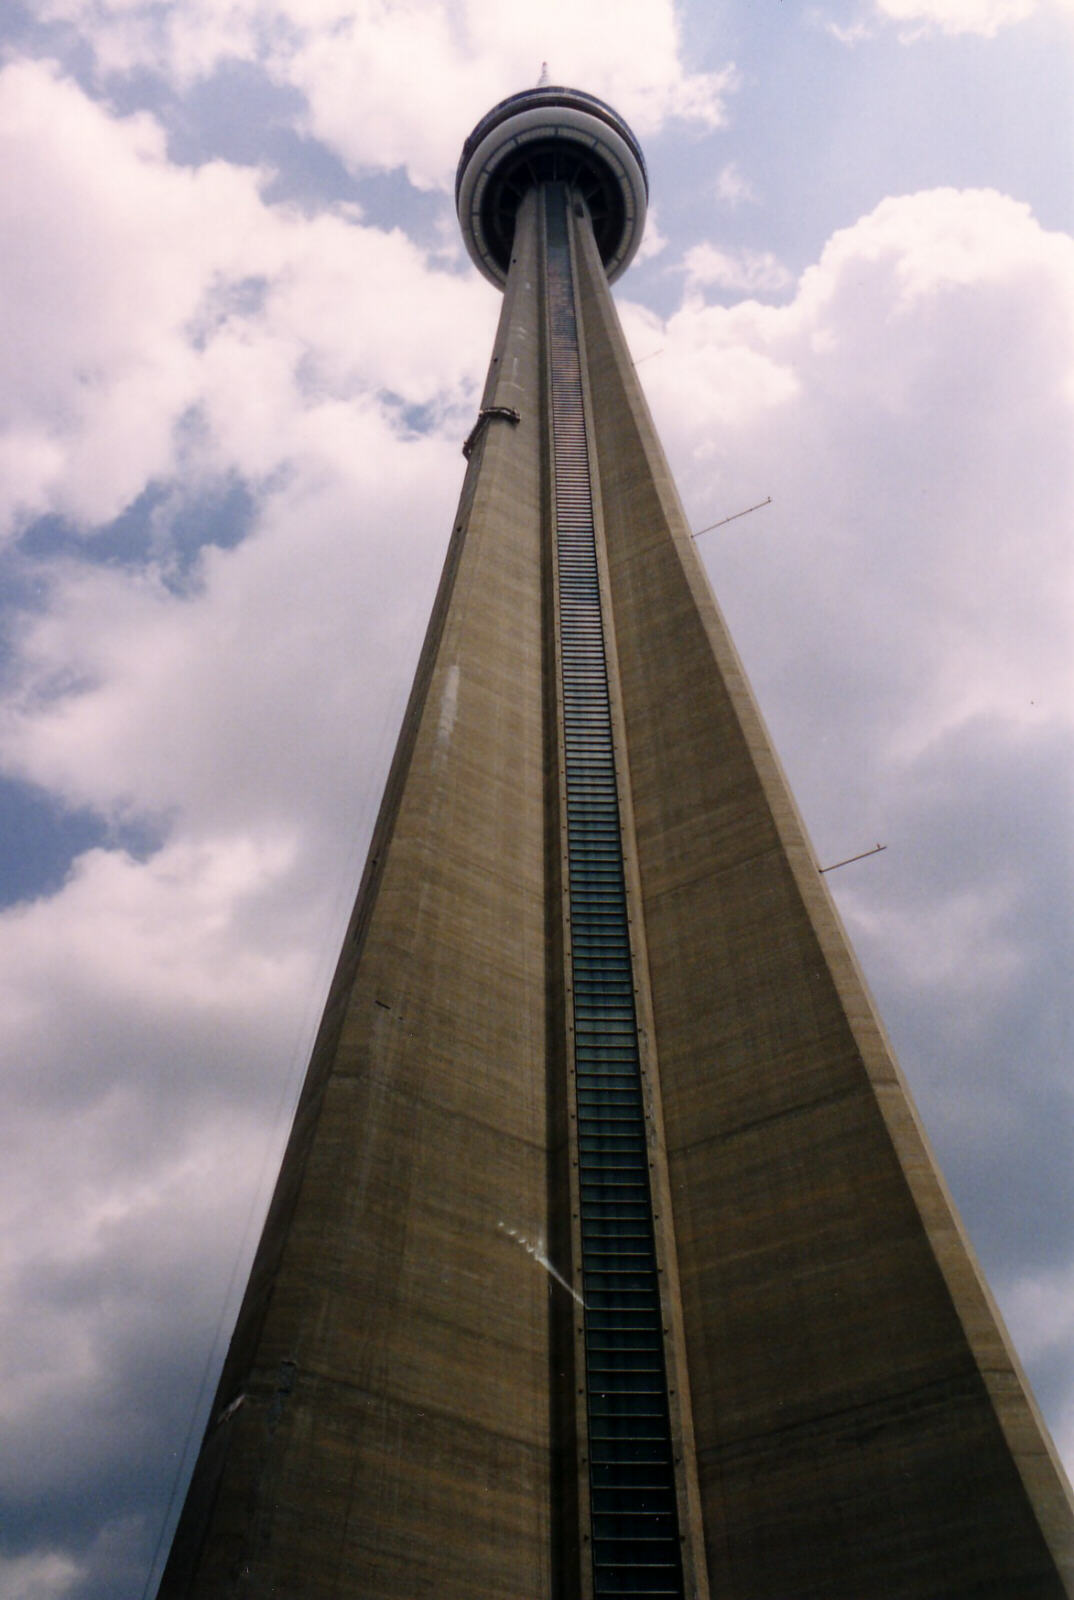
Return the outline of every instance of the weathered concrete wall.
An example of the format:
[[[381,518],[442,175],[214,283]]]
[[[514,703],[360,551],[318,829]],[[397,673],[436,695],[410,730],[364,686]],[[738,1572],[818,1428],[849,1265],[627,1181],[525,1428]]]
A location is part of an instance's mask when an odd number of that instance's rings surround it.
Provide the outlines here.
[[[1066,1488],[933,1165],[696,556],[590,240],[583,299],[634,810],[701,1491],[713,1593],[742,1600],[1059,1596],[1074,1593],[1074,1521]]]
[[[517,408],[522,422],[491,421],[473,455],[458,527],[359,900],[215,1410],[245,1399],[209,1436],[161,1595],[437,1596],[512,1600],[551,1593],[549,1278],[513,1234],[534,1243],[547,1233],[546,714],[543,680],[542,459],[538,373],[539,289],[533,216],[521,228],[485,402]]]

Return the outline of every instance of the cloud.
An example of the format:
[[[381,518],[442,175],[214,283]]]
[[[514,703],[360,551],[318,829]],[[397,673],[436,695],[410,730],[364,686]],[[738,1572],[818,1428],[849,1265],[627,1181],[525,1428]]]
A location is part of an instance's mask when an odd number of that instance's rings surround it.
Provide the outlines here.
[[[1005,27],[1028,19],[1039,11],[1053,9],[1061,13],[1071,11],[1069,0],[875,0],[878,13],[887,20],[920,25],[915,32],[938,31],[947,35],[974,34],[991,38]],[[906,36],[915,37],[916,33],[912,31]]]
[[[475,109],[535,82],[546,59],[554,82],[585,84],[588,90],[610,100],[644,136],[674,118],[713,128],[725,122],[725,102],[737,82],[732,68],[693,73],[683,65],[679,26],[670,0],[550,0],[538,9],[506,8],[492,0],[404,0],[387,7],[376,0],[248,0],[189,0],[184,6],[160,6],[147,0],[46,0],[45,17],[70,24],[93,49],[102,73],[126,75],[147,67],[183,87],[209,76],[228,59],[259,60],[277,81],[300,89],[307,101],[306,128],[357,171],[404,168],[418,188],[450,188],[461,144],[472,124]]]
[[[644,235],[635,260],[639,263],[649,260],[660,254],[666,249],[668,240],[661,230],[656,207],[651,203],[647,211]]]
[[[740,170],[735,162],[728,162],[722,166],[716,178],[712,192],[717,201],[733,209],[743,204],[757,204],[759,198],[753,186]]]
[[[935,35],[994,37],[1004,29],[1040,14],[1074,15],[1072,0],[873,0],[872,21],[861,15],[845,26],[819,12],[815,13],[816,22],[841,43],[852,47],[876,37],[878,24],[885,22],[904,24],[899,33],[900,41],[908,43]]]
[[[475,376],[434,333],[439,326],[469,322],[482,336],[489,320],[487,298],[472,280],[430,271],[422,254],[401,233],[364,227],[354,214],[322,215],[310,222],[260,196],[263,174],[215,161],[191,170],[168,161],[161,127],[146,114],[116,119],[49,67],[22,61],[0,71],[0,147],[9,176],[1,202],[6,233],[21,242],[0,264],[0,334],[12,355],[0,393],[0,459],[7,464],[0,514],[8,529],[49,510],[86,526],[113,520],[152,481],[173,477],[181,462],[188,484],[200,475],[233,471],[255,477],[271,474],[301,449],[304,416],[333,400],[390,387],[397,400],[447,406]],[[364,309],[356,303],[357,285],[368,298]]]
[[[732,252],[720,249],[707,242],[692,247],[687,251],[684,261],[688,294],[709,286],[729,290],[740,290],[751,294],[780,292],[794,282],[793,277],[772,253],[747,250]]]
[[[1024,1359],[1049,1372],[1050,1386],[1055,1391],[1048,1395],[1060,1420],[1055,1430],[1055,1442],[1061,1456],[1068,1461],[1074,1456],[1074,1388],[1069,1371],[1069,1351],[1074,1340],[1074,1270],[1069,1262],[1051,1271],[1021,1274],[1007,1289],[1005,1296],[1006,1316],[1013,1337]]]
[[[144,115],[117,122],[46,66],[20,61],[0,72],[0,147],[7,176],[2,196],[4,232],[21,243],[0,262],[0,335],[10,356],[0,391],[0,448],[6,468],[0,513],[4,523],[51,508],[92,523],[116,515],[149,477],[172,467],[171,428],[195,396],[192,353],[183,331],[215,269],[227,269],[232,218],[240,229],[257,203],[251,176],[215,166],[195,175],[167,169],[160,129]]]
[[[879,730],[857,727],[859,746],[908,760],[947,730],[991,710],[1025,721],[1062,715],[1069,662],[1065,613],[1071,588],[1065,534],[1072,498],[1068,436],[1071,401],[1074,241],[1042,230],[1024,208],[997,195],[942,191],[884,203],[853,228],[836,234],[788,307],[686,308],[671,320],[663,338],[669,355],[646,372],[662,422],[695,460],[705,522],[772,493],[787,531],[781,553],[817,609],[810,623],[826,641],[824,675],[838,701],[845,738],[866,683]],[[796,650],[816,657],[817,641],[805,642],[793,585],[780,586],[791,609],[764,635],[765,671],[778,674],[785,693],[783,737],[802,750],[823,733],[815,678],[809,708],[794,692]],[[890,604],[909,571],[920,604],[911,647],[906,616]],[[830,777],[817,767],[809,787],[830,792]],[[808,548],[791,531],[804,518],[812,531]],[[670,379],[680,400],[662,392]]]
[[[1040,1277],[1025,1277],[1014,1287],[1010,1299],[1012,1325],[1028,1358],[1060,1345],[1068,1345],[1074,1338],[1074,1280],[1068,1271]]]
[[[844,26],[817,14],[819,20],[826,31],[839,42],[851,48],[874,37],[875,30],[869,23],[861,19]]]
[[[732,72],[690,73],[681,65],[678,33],[671,5],[639,1],[589,0],[583,5],[557,0],[536,10],[507,10],[490,0],[472,0],[460,7],[413,3],[378,13],[375,23],[364,9],[333,30],[313,30],[292,55],[276,57],[274,72],[301,88],[308,98],[310,129],[356,168],[405,166],[412,182],[424,187],[449,185],[476,106],[488,105],[535,81],[542,61],[547,58],[553,82],[579,83],[614,104],[643,135],[675,117],[714,127],[724,121],[724,102],[733,82]]]
[[[62,1554],[44,1553],[10,1558],[0,1557],[0,1591],[23,1600],[63,1600],[79,1576],[79,1566]]]

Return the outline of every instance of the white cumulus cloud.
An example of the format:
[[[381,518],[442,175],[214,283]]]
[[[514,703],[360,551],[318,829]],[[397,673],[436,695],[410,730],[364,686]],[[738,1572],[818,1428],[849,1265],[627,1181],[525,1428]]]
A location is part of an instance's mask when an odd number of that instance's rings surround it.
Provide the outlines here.
[[[950,35],[973,34],[991,38],[1005,27],[1026,20],[1040,10],[1054,9],[1060,12],[1070,12],[1070,0],[876,0],[878,12],[887,19]]]
[[[400,0],[389,6],[375,0],[196,0],[162,6],[154,0],[45,0],[45,16],[73,24],[106,72],[125,74],[147,67],[183,85],[205,77],[229,59],[260,59],[278,81],[300,89],[308,99],[307,128],[356,169],[404,168],[419,187],[449,187],[463,138],[474,120],[474,111],[536,82],[545,61],[553,82],[580,84],[614,104],[643,135],[674,119],[719,127],[736,80],[733,67],[696,73],[683,64],[678,21],[672,0],[549,0],[539,8],[504,7],[493,0]]]
[[[793,277],[773,253],[747,250],[735,252],[720,249],[706,242],[692,247],[687,251],[684,262],[688,292],[710,286],[727,290],[737,290],[752,294],[780,292],[793,282]]]
[[[10,466],[0,493],[0,527],[52,510],[88,526],[117,516],[154,479],[212,470],[267,474],[301,449],[303,415],[331,399],[390,388],[400,400],[458,397],[460,381],[476,371],[435,335],[444,324],[473,326],[477,349],[489,321],[489,300],[475,280],[429,270],[423,254],[400,233],[369,228],[341,213],[310,220],[262,200],[258,172],[214,161],[193,170],[169,162],[161,129],[148,115],[115,118],[47,66],[19,61],[0,71],[0,149],[8,176],[0,201],[5,234],[20,244],[0,261],[0,334],[11,357],[0,380],[0,458]]]
[[[1068,441],[1074,390],[1074,239],[1043,230],[1024,206],[994,192],[941,190],[885,201],[857,224],[835,234],[786,306],[707,306],[691,300],[659,330],[648,326],[637,347],[663,341],[665,354],[644,372],[660,422],[678,450],[698,463],[685,483],[716,517],[715,493],[728,496],[727,511],[773,492],[788,520],[827,518],[818,548],[789,538],[787,558],[825,565],[826,580],[810,580],[847,656],[867,614],[866,637],[891,636],[891,659],[917,688],[885,735],[922,743],[941,730],[936,717],[968,717],[994,704],[1033,717],[1044,699],[1056,715],[1066,703],[1071,568],[1066,533],[1074,494]],[[896,648],[892,631],[906,626],[885,604],[902,570],[919,561],[933,622],[911,650]],[[843,608],[849,590],[856,594],[853,618]],[[987,635],[976,627],[987,611],[991,620]]]

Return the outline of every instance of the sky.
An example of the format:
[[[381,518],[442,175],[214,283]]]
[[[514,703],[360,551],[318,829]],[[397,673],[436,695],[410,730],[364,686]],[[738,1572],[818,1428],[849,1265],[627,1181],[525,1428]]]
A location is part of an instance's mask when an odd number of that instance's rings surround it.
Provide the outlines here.
[[[466,260],[452,209],[453,172],[463,138],[491,103],[549,74],[608,99],[636,128],[649,162],[653,206],[641,256],[615,290],[627,335],[695,530],[770,500],[697,540],[810,831],[821,867],[884,843],[886,850],[828,876],[956,1200],[1068,1468],[1074,1463],[1074,1079],[1071,1072],[1074,732],[1071,539],[1074,382],[1074,0],[551,0],[525,9],[495,0],[9,0],[0,29],[0,601],[0,1352],[0,1596],[14,1600],[137,1600],[152,1593],[206,1414],[355,887],[444,553],[500,300]]]

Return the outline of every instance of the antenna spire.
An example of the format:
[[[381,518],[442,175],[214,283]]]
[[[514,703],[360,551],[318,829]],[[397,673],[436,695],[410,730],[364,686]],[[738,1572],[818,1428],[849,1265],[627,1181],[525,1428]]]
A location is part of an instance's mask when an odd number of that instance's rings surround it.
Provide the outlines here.
[[[548,65],[547,61],[542,61],[541,70],[536,87],[544,87],[550,82]]]

